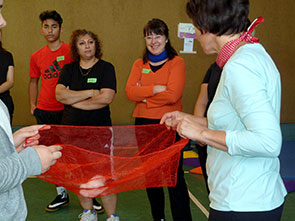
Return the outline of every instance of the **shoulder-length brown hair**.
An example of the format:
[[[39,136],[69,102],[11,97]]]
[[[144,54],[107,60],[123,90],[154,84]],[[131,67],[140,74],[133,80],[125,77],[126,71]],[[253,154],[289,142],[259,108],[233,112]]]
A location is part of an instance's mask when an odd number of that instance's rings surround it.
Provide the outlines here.
[[[99,59],[102,57],[101,43],[97,35],[90,31],[88,31],[84,29],[80,29],[73,31],[73,32],[70,39],[71,53],[71,57],[74,61],[78,61],[80,60],[80,56],[78,53],[77,42],[79,37],[82,36],[89,35],[95,42],[96,49],[95,53],[95,57]]]
[[[174,58],[174,57],[178,55],[176,51],[171,44],[171,42],[169,36],[169,30],[167,25],[163,20],[156,18],[151,19],[153,20],[148,21],[148,23],[144,26],[143,33],[144,37],[145,37],[151,34],[163,35],[166,37],[167,41],[165,47],[167,54],[168,60],[170,60]],[[148,49],[145,47],[142,58],[144,63],[147,63],[148,59]]]

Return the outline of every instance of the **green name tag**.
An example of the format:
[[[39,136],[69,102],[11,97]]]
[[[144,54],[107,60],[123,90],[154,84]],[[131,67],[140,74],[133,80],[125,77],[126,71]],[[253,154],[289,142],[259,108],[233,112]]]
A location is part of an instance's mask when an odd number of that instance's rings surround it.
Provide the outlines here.
[[[152,70],[144,68],[142,69],[142,73],[147,74]]]
[[[65,56],[59,56],[58,58],[57,56],[57,61],[61,61],[65,60]]]
[[[97,82],[97,78],[88,78],[87,81],[87,83],[96,83]]]

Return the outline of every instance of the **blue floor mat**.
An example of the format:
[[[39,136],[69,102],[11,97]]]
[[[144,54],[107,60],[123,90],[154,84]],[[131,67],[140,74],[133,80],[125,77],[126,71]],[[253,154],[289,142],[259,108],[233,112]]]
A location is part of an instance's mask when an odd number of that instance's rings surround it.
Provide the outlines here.
[[[280,173],[284,181],[286,187],[289,193],[290,192],[295,191],[295,141],[284,141],[282,146],[281,153],[279,157],[281,166]]]

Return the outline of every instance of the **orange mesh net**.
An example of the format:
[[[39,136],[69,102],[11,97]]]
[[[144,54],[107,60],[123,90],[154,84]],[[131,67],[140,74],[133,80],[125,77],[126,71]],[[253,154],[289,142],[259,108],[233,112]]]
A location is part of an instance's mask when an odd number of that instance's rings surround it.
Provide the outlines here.
[[[168,130],[162,125],[124,126],[102,127],[87,127],[52,125],[49,130],[40,130],[40,135],[39,144],[48,145],[60,144],[63,147],[62,156],[50,170],[37,177],[48,182],[63,186],[75,193],[79,194],[81,189],[81,185],[86,183],[98,176],[104,177],[104,186],[93,189],[96,190],[95,197],[136,189],[142,189],[151,187],[172,186],[176,186],[178,162],[180,157],[180,150],[187,144],[188,140],[181,140],[175,144],[176,131]]]

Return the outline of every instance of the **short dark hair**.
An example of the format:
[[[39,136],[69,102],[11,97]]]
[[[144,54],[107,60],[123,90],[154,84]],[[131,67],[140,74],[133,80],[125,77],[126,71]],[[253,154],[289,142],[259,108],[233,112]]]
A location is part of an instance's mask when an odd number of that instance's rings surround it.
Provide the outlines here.
[[[172,47],[169,37],[169,31],[168,27],[164,21],[160,19],[156,18],[151,19],[153,20],[148,21],[143,30],[144,37],[145,37],[153,33],[159,35],[163,35],[166,37],[167,41],[165,47],[167,54],[169,60],[174,58],[177,54],[176,50]],[[145,49],[143,55],[143,61],[145,64],[148,60],[148,50],[145,46]]]
[[[203,33],[209,32],[218,36],[224,35],[228,35],[240,33],[246,31],[250,24],[248,17],[249,11],[249,0],[193,0],[189,0],[186,6],[186,11],[188,15],[192,20],[193,24]]]
[[[79,61],[80,59],[80,55],[78,54],[77,43],[79,37],[82,36],[88,35],[94,40],[96,48],[95,55],[95,57],[99,59],[102,57],[101,44],[101,43],[97,35],[90,31],[83,29],[79,29],[74,31],[73,31],[70,39],[71,53],[71,58],[76,61]]]
[[[48,19],[52,19],[56,21],[59,24],[60,28],[63,22],[63,20],[61,16],[57,11],[53,10],[49,11],[48,9],[47,11],[43,11],[39,16],[40,19],[42,23],[46,20]]]

